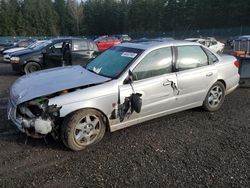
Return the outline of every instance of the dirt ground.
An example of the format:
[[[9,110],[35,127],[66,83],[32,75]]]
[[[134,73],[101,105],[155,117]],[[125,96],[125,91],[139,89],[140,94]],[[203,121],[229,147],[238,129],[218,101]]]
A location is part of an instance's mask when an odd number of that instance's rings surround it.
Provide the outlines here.
[[[150,121],[136,126],[112,133],[108,133],[100,143],[81,152],[73,152],[66,149],[60,141],[55,141],[50,138],[37,140],[29,138],[19,132],[12,124],[7,121],[6,108],[8,89],[12,83],[19,75],[12,72],[9,64],[0,63],[0,187],[117,187],[250,187],[250,89],[240,88],[233,93],[227,96],[224,104],[218,112],[212,113],[205,112],[199,108],[186,111]]]

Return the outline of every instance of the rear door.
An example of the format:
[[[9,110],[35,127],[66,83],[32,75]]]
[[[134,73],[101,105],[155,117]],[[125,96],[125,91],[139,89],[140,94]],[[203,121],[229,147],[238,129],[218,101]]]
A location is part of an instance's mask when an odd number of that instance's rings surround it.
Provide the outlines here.
[[[214,64],[210,61],[208,56],[202,47],[198,45],[189,45],[187,46],[176,46],[175,50],[177,59],[176,62],[176,68],[177,82],[179,93],[177,102],[179,106],[183,106],[195,103],[201,102],[204,100],[209,88],[216,82],[217,78],[217,70]]]
[[[176,82],[176,74],[172,72],[172,51],[170,47],[155,50],[146,55],[132,71],[136,78],[135,77],[134,81],[132,85],[136,93],[142,94],[142,108],[140,114],[134,113],[128,119],[135,119],[140,117],[151,116],[151,115],[163,113],[170,109],[174,108],[175,104],[176,94],[171,85],[172,82]],[[123,103],[126,97],[129,97],[133,92],[132,88],[129,84],[125,84],[119,87],[120,102]]]
[[[85,66],[89,61],[92,58],[94,51],[90,49],[90,46],[88,41],[86,40],[78,40],[76,39],[72,41],[72,64],[74,65],[78,65]]]

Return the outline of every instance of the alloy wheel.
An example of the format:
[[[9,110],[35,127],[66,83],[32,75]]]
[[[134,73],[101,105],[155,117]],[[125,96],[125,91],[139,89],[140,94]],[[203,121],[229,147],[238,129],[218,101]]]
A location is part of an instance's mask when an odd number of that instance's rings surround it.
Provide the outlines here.
[[[220,105],[221,100],[222,102],[223,96],[223,89],[219,86],[217,85],[215,86],[210,90],[208,98],[208,103],[210,107],[215,108]]]
[[[75,141],[80,145],[86,145],[86,146],[91,144],[94,143],[97,138],[99,133],[100,133],[100,119],[95,115],[91,115],[89,114],[82,118],[76,126],[74,134]]]

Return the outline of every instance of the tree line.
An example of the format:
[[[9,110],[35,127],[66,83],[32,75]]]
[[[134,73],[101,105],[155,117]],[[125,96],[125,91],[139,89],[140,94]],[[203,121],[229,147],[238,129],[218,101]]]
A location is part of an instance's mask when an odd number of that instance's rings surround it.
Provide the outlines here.
[[[123,33],[136,34],[141,34],[147,32],[161,32],[184,31],[199,29],[224,28],[229,27],[250,26],[250,0],[155,0],[86,0],[82,1],[76,0],[0,0],[0,36],[33,36],[76,35],[92,35],[115,34]]]

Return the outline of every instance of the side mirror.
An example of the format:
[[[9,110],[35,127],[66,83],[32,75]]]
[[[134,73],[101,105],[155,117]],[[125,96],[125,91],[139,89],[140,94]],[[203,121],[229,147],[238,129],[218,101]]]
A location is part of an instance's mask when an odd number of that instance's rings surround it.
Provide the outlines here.
[[[131,96],[131,104],[132,108],[136,113],[140,113],[142,105],[142,100],[141,98],[142,94],[138,93],[133,93]]]
[[[130,70],[129,70],[127,78],[124,80],[124,84],[132,84],[135,79],[136,81],[136,75]]]
[[[131,83],[133,83],[135,76],[131,70],[130,69],[128,73],[129,75],[129,79]]]
[[[47,51],[48,50],[44,49],[42,51],[43,54],[47,53]]]

